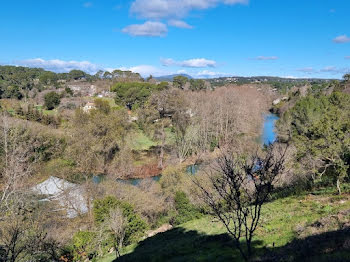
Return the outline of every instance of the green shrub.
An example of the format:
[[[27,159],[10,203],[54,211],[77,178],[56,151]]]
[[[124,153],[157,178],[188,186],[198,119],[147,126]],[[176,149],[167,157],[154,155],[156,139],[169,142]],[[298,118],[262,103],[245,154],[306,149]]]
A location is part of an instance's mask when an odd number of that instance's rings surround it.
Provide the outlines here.
[[[126,245],[137,242],[139,238],[143,236],[144,233],[147,228],[147,223],[135,212],[133,207],[131,204],[117,200],[115,197],[109,196],[103,199],[93,201],[94,203],[93,212],[95,221],[98,225],[109,219],[110,211],[117,208],[121,208],[123,211],[123,215],[126,219],[128,224],[126,228],[125,236],[123,245]]]
[[[97,251],[97,247],[95,239],[96,238],[96,234],[92,232],[86,231],[79,231],[73,236],[74,256],[74,260],[78,260],[78,261],[82,259],[87,258],[91,259],[97,256],[96,249]]]
[[[187,196],[184,192],[180,191],[177,191],[175,195],[175,208],[177,212],[177,214],[174,218],[172,222],[175,225],[181,224],[192,220],[200,218],[202,215],[199,209],[190,203],[190,202]]]
[[[53,109],[60,104],[60,95],[57,93],[52,91],[52,92],[47,93],[44,97],[45,103],[44,101],[44,105],[48,110],[52,110]]]

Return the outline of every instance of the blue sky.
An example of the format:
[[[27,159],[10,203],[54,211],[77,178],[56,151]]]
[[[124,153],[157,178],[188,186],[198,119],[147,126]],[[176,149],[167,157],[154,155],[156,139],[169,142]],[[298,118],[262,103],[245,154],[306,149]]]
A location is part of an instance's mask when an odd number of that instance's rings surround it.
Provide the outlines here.
[[[134,70],[145,76],[152,74],[157,76],[175,73],[187,73],[195,77],[209,77],[229,75],[248,76],[264,75],[288,77],[305,77],[338,78],[350,70],[350,0],[91,0],[87,1],[73,0],[13,0],[1,2],[0,29],[0,63],[40,67],[60,72],[78,68],[92,73],[100,69],[112,70],[117,68]]]

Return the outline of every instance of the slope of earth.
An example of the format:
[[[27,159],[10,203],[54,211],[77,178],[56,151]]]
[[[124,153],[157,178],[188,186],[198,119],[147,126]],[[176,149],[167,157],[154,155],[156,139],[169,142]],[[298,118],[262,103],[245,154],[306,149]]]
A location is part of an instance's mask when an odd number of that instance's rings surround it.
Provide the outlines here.
[[[304,195],[287,197],[270,202],[264,206],[260,229],[256,233],[254,244],[255,256],[254,261],[350,261],[350,194],[346,193],[340,196],[322,191]],[[223,226],[218,221],[208,216],[201,219],[188,222],[168,231],[143,240],[136,245],[126,247],[123,251],[123,256],[115,261],[242,261],[237,250],[231,249],[233,242],[230,236],[226,234]],[[114,261],[114,254],[110,254],[99,261],[104,262]]]

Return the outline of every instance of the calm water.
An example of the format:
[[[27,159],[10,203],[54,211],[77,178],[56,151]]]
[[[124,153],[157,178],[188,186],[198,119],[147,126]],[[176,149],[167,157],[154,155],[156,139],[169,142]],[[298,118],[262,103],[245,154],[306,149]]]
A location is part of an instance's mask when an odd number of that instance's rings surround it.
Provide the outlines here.
[[[123,183],[132,185],[137,186],[143,181],[151,180],[154,181],[158,182],[160,180],[161,176],[162,175],[159,175],[154,177],[148,178],[131,179],[117,179],[117,181]]]
[[[276,121],[280,118],[277,115],[273,114],[268,114],[264,116],[264,118],[263,133],[261,139],[262,144],[264,145],[268,145],[274,143],[276,140],[277,136],[275,128]]]

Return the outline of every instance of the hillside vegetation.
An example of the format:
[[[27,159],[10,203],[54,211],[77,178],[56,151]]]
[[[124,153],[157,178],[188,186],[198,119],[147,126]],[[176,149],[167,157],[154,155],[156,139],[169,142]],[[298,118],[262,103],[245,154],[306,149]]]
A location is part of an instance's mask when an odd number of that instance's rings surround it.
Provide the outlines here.
[[[231,83],[220,87],[208,81],[178,75],[170,82],[159,82],[151,76],[145,79],[129,71],[98,72],[92,76],[76,69],[62,75],[40,69],[4,66],[0,68],[1,109],[0,124],[0,261],[134,261],[346,261],[349,256],[350,190],[350,112],[349,77],[345,76],[343,81],[283,81],[273,78],[263,82]],[[265,115],[272,112],[279,116],[276,126],[277,140],[271,146],[260,142]]]
[[[257,253],[253,261],[349,261],[350,254],[349,245],[350,203],[350,194],[347,193],[341,196],[334,195],[335,191],[326,189],[295,196],[291,196],[272,201],[264,206],[261,226],[256,235],[253,246]],[[200,219],[188,222],[164,233],[160,233],[153,237],[148,238],[135,245],[126,247],[123,251],[123,256],[118,261],[222,261],[242,261],[239,252],[232,252],[231,245],[232,240],[222,225],[213,217],[207,216]],[[105,262],[114,261],[116,255],[112,254],[98,261]]]

